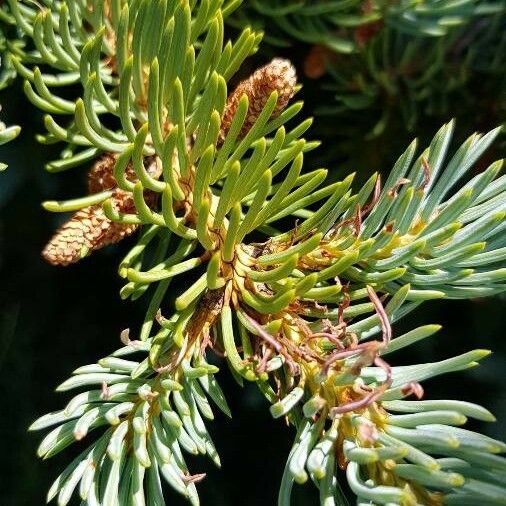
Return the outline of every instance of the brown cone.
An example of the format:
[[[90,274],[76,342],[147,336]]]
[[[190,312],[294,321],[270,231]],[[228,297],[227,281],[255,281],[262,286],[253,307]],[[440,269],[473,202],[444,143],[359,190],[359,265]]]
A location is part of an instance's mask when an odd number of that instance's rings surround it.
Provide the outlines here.
[[[239,138],[244,137],[254,124],[264,107],[273,90],[278,92],[278,102],[271,117],[278,116],[294,95],[296,83],[296,72],[292,64],[287,59],[275,58],[268,64],[258,69],[248,78],[240,83],[233,92],[229,95],[223,116],[220,134],[221,142],[225,139],[234,118],[240,100],[243,95],[247,95],[249,102],[248,112],[240,133]]]
[[[43,258],[50,264],[65,266],[76,262],[93,251],[117,242],[130,235],[137,229],[138,225],[127,225],[114,222],[107,218],[100,203],[77,211],[67,222],[62,225],[42,251]],[[88,174],[88,188],[90,194],[114,189],[111,200],[114,210],[120,213],[135,213],[135,207],[132,194],[118,188],[113,173],[116,157],[108,154],[97,161],[90,170]],[[160,174],[156,159],[147,159],[149,172],[156,177]],[[154,192],[146,191],[144,196],[147,204],[151,207],[156,204],[156,196]],[[136,176],[133,168],[129,165],[126,170],[126,177],[131,181],[136,181]]]
[[[116,181],[113,175],[113,170],[116,159],[113,155],[106,154],[97,161],[91,168],[88,173],[88,193],[91,194],[97,193],[115,188],[117,185]]]
[[[126,225],[113,222],[106,217],[101,204],[97,204],[77,211],[70,220],[63,224],[43,250],[42,255],[46,261],[53,265],[60,265],[65,266],[76,262],[93,251],[117,242],[131,234],[137,229],[138,225]],[[112,202],[115,210],[124,213],[132,212],[134,208],[133,200],[130,194],[122,190],[116,189],[112,197]]]
[[[88,176],[88,193],[92,194],[113,189],[118,186],[114,177],[113,172],[117,157],[110,154],[106,154],[99,159],[92,167],[89,171]],[[145,162],[146,169],[152,177],[158,178],[161,173],[161,167],[158,159],[151,157],[146,157]],[[131,164],[129,164],[125,171],[126,179],[132,182],[137,181],[137,177]]]

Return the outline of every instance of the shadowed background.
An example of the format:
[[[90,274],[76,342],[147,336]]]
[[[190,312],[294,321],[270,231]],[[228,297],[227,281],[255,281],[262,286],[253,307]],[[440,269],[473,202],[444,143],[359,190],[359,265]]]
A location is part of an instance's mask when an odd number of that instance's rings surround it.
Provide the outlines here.
[[[3,467],[0,476],[0,503],[4,506],[34,506],[43,504],[46,491],[77,449],[70,449],[45,463],[34,455],[42,434],[26,432],[29,424],[41,414],[61,408],[71,396],[54,392],[54,387],[64,381],[75,367],[94,362],[120,346],[119,335],[122,328],[131,327],[133,335],[143,317],[146,300],[122,302],[117,294],[122,283],[116,272],[119,261],[134,242],[135,238],[97,253],[77,264],[66,268],[56,268],[45,264],[40,256],[41,249],[64,217],[47,213],[39,206],[42,200],[72,198],[83,194],[86,168],[49,176],[43,169],[44,162],[58,157],[58,148],[37,145],[34,135],[43,131],[42,116],[31,107],[16,88],[2,92],[3,122],[22,124],[23,130],[19,139],[1,148],[0,159],[10,166],[0,177],[0,359],[0,443]],[[228,420],[215,409],[217,419],[208,425],[222,459],[222,470],[216,470],[203,458],[189,459],[191,472],[207,472],[209,476],[198,486],[203,505],[275,505],[283,468],[294,434],[282,421],[270,419],[267,403],[252,384],[240,391],[223,363],[219,379],[231,407],[234,419]],[[405,353],[392,354],[392,363],[399,364],[439,360],[474,348],[486,348],[496,351],[479,368],[435,379],[424,384],[428,398],[456,398],[479,402],[496,414],[500,421],[492,425],[477,423],[470,426],[496,437],[503,438],[506,419],[506,385],[504,381],[506,347],[501,328],[504,324],[504,298],[472,301],[438,301],[427,303],[393,329],[400,332],[428,323],[442,323],[444,330]],[[371,143],[359,138],[348,151],[348,158],[327,160],[325,145],[307,157],[308,166],[313,168],[324,159],[334,180],[356,170],[359,182],[376,169],[387,170],[413,136],[394,123],[381,139]],[[309,484],[295,489],[293,505],[317,505],[316,489]],[[476,123],[476,117],[458,118],[456,138],[460,140],[474,129],[496,126]],[[416,133],[426,142],[446,118],[420,123]],[[304,112],[309,116],[317,100],[317,85],[311,82],[301,93],[309,98]],[[327,125],[328,143],[338,143],[341,125]],[[168,490],[167,504],[186,504],[176,494]],[[180,290],[175,281],[171,289]]]

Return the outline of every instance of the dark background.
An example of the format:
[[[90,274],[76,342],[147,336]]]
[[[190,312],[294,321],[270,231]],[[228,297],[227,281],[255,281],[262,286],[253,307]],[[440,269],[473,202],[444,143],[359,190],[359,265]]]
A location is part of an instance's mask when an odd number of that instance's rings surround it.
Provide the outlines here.
[[[24,127],[20,138],[0,149],[0,159],[10,166],[0,177],[0,412],[0,504],[4,506],[31,506],[43,504],[47,489],[69,460],[68,451],[45,463],[34,455],[42,434],[27,432],[27,427],[37,416],[62,407],[70,396],[53,391],[76,367],[93,362],[119,347],[119,332],[128,326],[134,331],[144,315],[144,300],[134,303],[121,301],[118,292],[122,284],[116,273],[119,260],[134,242],[134,237],[117,246],[108,248],[75,265],[65,268],[51,267],[43,262],[39,253],[63,217],[45,212],[40,205],[42,200],[71,198],[83,195],[85,168],[51,176],[43,170],[44,162],[58,157],[58,149],[37,144],[34,135],[44,131],[40,114],[29,105],[17,88],[1,92],[0,101],[3,106],[2,118],[7,124],[18,123]],[[241,391],[223,366],[220,378],[234,415],[231,421],[218,413],[210,427],[222,460],[222,470],[214,470],[203,457],[190,463],[192,472],[208,472],[208,477],[199,487],[203,505],[274,505],[285,460],[290,448],[293,431],[281,421],[271,420],[266,403],[252,384]],[[405,354],[398,353],[393,359],[395,364],[434,361],[475,348],[486,348],[496,351],[478,368],[426,382],[426,397],[473,400],[493,411],[501,421],[494,424],[475,423],[470,426],[501,438],[506,421],[505,346],[502,330],[505,305],[503,300],[494,298],[487,300],[463,301],[438,301],[426,304],[394,328],[400,332],[425,323],[442,323],[444,330]],[[372,142],[357,138],[351,147],[340,149],[349,155],[328,162],[332,178],[339,178],[354,170],[359,171],[359,181],[376,169],[387,170],[414,135],[405,131],[401,124],[393,124],[382,139]],[[317,504],[314,486],[295,487],[293,505]],[[493,126],[478,124],[474,116],[466,115],[458,119],[457,138],[470,134],[474,128]],[[423,139],[428,139],[446,118],[426,121],[415,132]],[[311,115],[317,85],[310,83],[303,92],[309,99],[304,113]],[[340,142],[340,131],[347,126],[335,123],[335,135],[323,140],[334,146]],[[324,146],[308,157],[308,165],[317,164],[326,154]],[[184,504],[175,494],[169,491],[167,497],[169,504]]]

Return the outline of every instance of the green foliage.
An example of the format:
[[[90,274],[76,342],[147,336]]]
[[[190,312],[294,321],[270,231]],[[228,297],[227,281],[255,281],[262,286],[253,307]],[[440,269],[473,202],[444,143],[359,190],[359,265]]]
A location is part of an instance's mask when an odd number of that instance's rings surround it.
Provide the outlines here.
[[[423,394],[419,383],[435,376],[474,367],[488,352],[480,349],[435,363],[391,367],[383,357],[433,335],[440,327],[430,324],[393,338],[391,324],[430,299],[482,297],[504,292],[506,284],[504,221],[506,189],[499,161],[477,174],[469,173],[500,131],[473,135],[448,158],[454,123],[445,124],[417,159],[414,141],[395,163],[383,185],[376,173],[357,191],[352,190],[353,175],[325,187],[326,169],[306,170],[303,156],[319,144],[302,138],[312,121],[295,119],[303,104],[296,102],[275,114],[280,91],[270,89],[259,111],[250,109],[258,95],[240,96],[230,125],[223,124],[231,78],[258,47],[261,35],[247,26],[233,42],[225,39],[224,19],[239,7],[239,1],[179,0],[44,1],[41,5],[10,0],[1,12],[8,31],[17,26],[18,35],[6,42],[7,59],[23,80],[26,97],[45,114],[43,144],[64,144],[61,156],[46,167],[52,173],[89,165],[102,153],[113,156],[116,186],[133,200],[133,212],[118,211],[111,189],[73,200],[45,202],[48,211],[67,212],[99,206],[112,223],[142,226],[137,243],[120,263],[119,275],[126,280],[121,298],[148,298],[148,309],[136,340],[123,333],[124,347],[95,364],[79,368],[57,390],[83,389],[61,411],[43,416],[31,426],[32,431],[53,427],[40,444],[37,455],[48,459],[97,428],[98,436],[60,475],[47,496],[65,506],[76,491],[85,505],[164,504],[163,480],[194,504],[200,503],[195,485],[203,476],[190,474],[184,454],[207,454],[218,467],[221,463],[204,421],[214,419],[210,401],[230,416],[210,356],[221,349],[237,382],[254,381],[271,404],[273,418],[285,417],[297,430],[280,488],[279,505],[289,505],[293,483],[315,482],[323,505],[345,504],[335,473],[347,463],[346,477],[360,504],[502,504],[505,444],[459,427],[470,417],[490,421],[494,416],[478,405],[452,400],[405,401],[405,396]],[[416,28],[432,32],[446,25],[419,6]],[[407,32],[413,29],[413,22],[393,6],[384,19]],[[465,2],[463,21],[476,14],[476,2]],[[176,276],[185,290],[172,296],[171,283]],[[324,15],[324,3],[303,8]],[[158,174],[145,168],[152,159],[161,166]]]

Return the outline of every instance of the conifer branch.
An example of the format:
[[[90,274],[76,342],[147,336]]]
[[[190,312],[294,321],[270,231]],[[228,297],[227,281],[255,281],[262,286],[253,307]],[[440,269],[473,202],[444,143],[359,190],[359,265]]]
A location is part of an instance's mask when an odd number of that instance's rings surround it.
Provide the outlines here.
[[[7,45],[12,64],[23,79],[26,98],[46,113],[44,143],[64,143],[66,156],[49,164],[50,171],[89,167],[87,197],[44,203],[48,211],[75,212],[42,253],[52,263],[65,265],[140,229],[137,241],[119,265],[119,275],[127,280],[120,297],[149,298],[148,309],[136,340],[122,332],[124,347],[94,364],[79,368],[57,390],[82,389],[62,411],[45,415],[31,425],[32,431],[54,427],[44,438],[37,453],[47,459],[97,430],[98,436],[59,476],[47,496],[63,506],[76,494],[88,505],[165,504],[162,480],[195,505],[199,503],[196,485],[204,476],[188,469],[184,454],[207,454],[218,467],[221,461],[203,419],[214,419],[210,400],[229,416],[230,412],[208,357],[214,353],[223,355],[237,380],[254,381],[270,402],[273,418],[285,417],[297,431],[280,488],[278,505],[289,505],[293,483],[312,479],[319,488],[321,505],[341,504],[337,474],[342,468],[359,504],[501,504],[505,444],[459,427],[470,417],[491,421],[493,417],[484,407],[453,400],[421,400],[424,380],[476,366],[489,352],[479,349],[434,363],[397,366],[387,362],[387,355],[433,335],[440,327],[427,324],[398,337],[391,325],[427,300],[438,298],[469,298],[505,292],[504,248],[505,182],[499,161],[470,178],[466,176],[500,131],[472,135],[447,159],[454,123],[445,124],[417,159],[414,141],[397,161],[383,184],[376,173],[357,191],[352,188],[353,176],[325,185],[326,171],[304,168],[304,154],[318,145],[302,138],[312,121],[291,122],[301,110],[301,102],[289,103],[296,90],[295,70],[288,60],[274,59],[230,91],[228,83],[248,56],[256,52],[261,36],[247,26],[234,42],[224,40],[224,20],[241,2],[180,0],[42,3],[9,1],[3,23],[16,23],[23,37]],[[166,295],[173,277],[179,281],[174,304]],[[199,278],[191,285],[186,280],[190,270]],[[19,41],[31,40],[29,53]],[[323,3],[312,7],[322,15]]]

